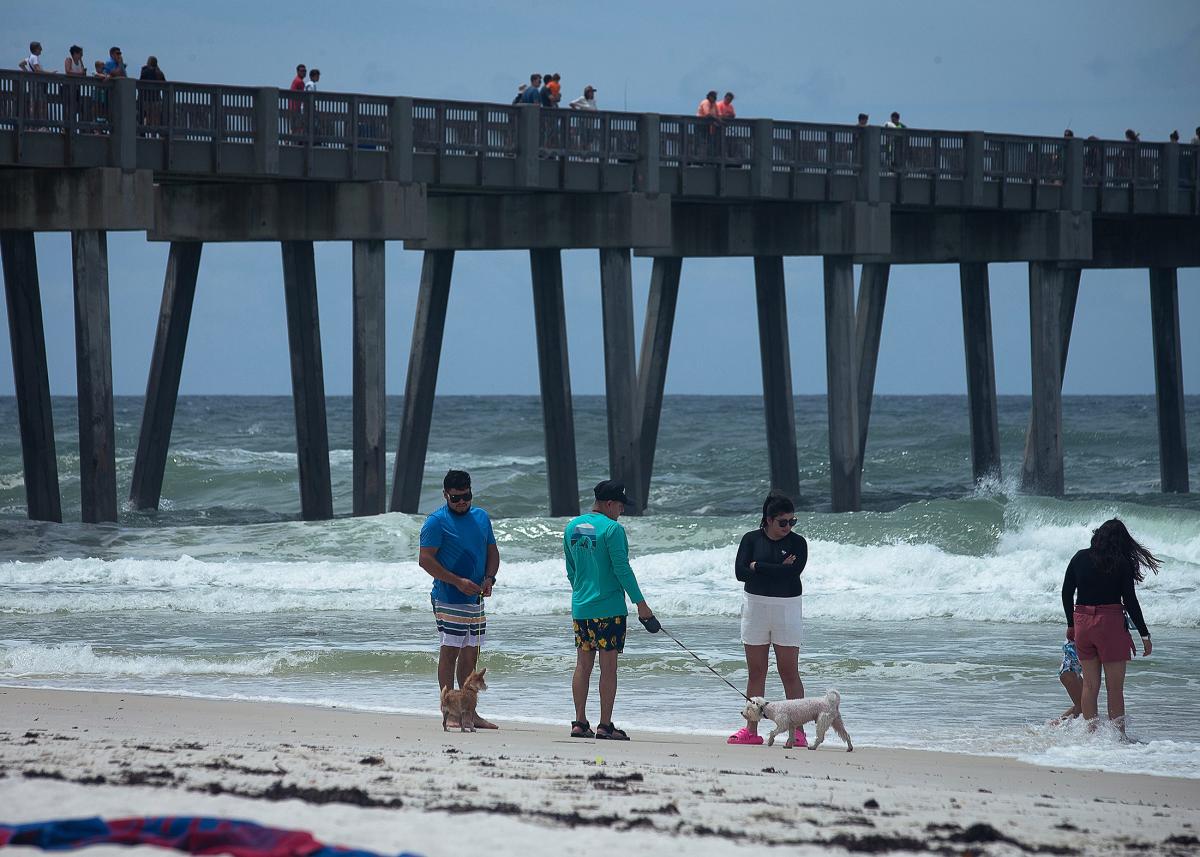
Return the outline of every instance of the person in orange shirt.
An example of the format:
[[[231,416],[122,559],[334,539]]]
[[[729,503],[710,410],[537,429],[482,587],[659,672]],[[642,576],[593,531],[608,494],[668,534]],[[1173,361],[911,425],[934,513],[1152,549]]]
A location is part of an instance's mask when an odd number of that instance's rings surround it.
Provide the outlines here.
[[[701,118],[714,119],[718,117],[717,102],[717,91],[709,91],[703,100],[699,104],[696,115]]]
[[[733,103],[735,95],[731,92],[726,92],[722,101],[716,104],[716,112],[718,119],[725,120],[737,118]]]
[[[552,99],[556,107],[561,99],[561,86],[560,82],[561,76],[557,73],[553,73],[547,80],[546,86],[550,89]]]

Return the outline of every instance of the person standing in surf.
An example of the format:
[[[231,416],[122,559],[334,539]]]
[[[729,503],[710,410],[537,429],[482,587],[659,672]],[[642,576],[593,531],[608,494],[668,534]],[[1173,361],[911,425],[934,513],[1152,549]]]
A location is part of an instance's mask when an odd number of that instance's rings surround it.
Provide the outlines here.
[[[1135,591],[1136,584],[1144,580],[1143,567],[1157,573],[1161,565],[1160,560],[1132,538],[1123,522],[1114,518],[1105,522],[1093,532],[1089,547],[1076,553],[1066,569],[1061,593],[1067,624],[1066,639],[1074,642],[1082,671],[1083,683],[1080,705],[1082,716],[1094,728],[1097,720],[1098,698],[1102,670],[1107,694],[1107,718],[1125,735],[1124,685],[1127,663],[1137,651],[1125,626],[1125,610],[1141,635],[1144,657],[1151,654],[1152,642]]]
[[[491,595],[499,567],[499,554],[489,517],[484,510],[472,505],[471,476],[463,470],[449,470],[443,480],[444,505],[427,518],[420,532],[419,564],[433,579],[431,599],[440,641],[438,672],[439,687],[453,689],[456,676],[460,689],[475,667],[486,628],[486,619],[483,600]],[[496,729],[495,724],[476,716],[475,728]]]
[[[781,493],[772,491],[764,502],[760,527],[743,535],[735,560],[735,576],[744,586],[741,620],[741,638],[744,645],[748,671],[746,693],[747,697],[764,697],[770,650],[774,648],[777,670],[788,699],[804,698],[804,687],[798,669],[798,659],[802,636],[802,589],[801,578],[808,556],[807,541],[794,530],[797,521],[792,500]],[[757,722],[749,722],[728,738],[727,744],[762,745]],[[804,730],[796,732],[796,746],[808,746]]]

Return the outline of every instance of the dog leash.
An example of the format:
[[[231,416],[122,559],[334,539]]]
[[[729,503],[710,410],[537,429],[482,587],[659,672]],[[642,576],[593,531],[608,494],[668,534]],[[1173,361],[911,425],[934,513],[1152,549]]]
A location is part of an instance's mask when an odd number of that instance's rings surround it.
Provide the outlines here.
[[[648,619],[639,619],[649,633],[656,633],[660,630],[684,650],[748,702],[754,702],[749,696],[736,687],[704,660],[686,646],[665,628],[661,624],[655,617],[652,616]]]

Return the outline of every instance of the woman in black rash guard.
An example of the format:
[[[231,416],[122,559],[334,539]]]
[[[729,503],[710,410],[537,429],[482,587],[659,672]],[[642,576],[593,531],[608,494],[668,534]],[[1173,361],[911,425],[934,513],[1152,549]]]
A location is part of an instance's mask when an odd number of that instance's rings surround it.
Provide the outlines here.
[[[760,527],[743,535],[735,561],[735,577],[745,585],[741,615],[741,637],[744,644],[748,670],[747,697],[764,696],[770,649],[774,647],[777,669],[788,699],[803,698],[804,688],[798,669],[798,658],[802,637],[802,587],[800,578],[807,560],[807,542],[794,529],[796,522],[793,503],[788,497],[772,491],[764,503]],[[760,744],[764,741],[757,733],[758,723],[749,723],[728,738],[729,744]],[[803,730],[797,730],[797,746],[808,746]]]
[[[1143,567],[1158,573],[1161,561],[1132,538],[1124,524],[1118,519],[1110,519],[1093,532],[1089,548],[1076,553],[1067,567],[1062,588],[1062,601],[1067,620],[1066,639],[1075,641],[1083,675],[1081,715],[1094,726],[1097,716],[1101,669],[1107,690],[1107,716],[1124,735],[1125,723],[1124,685],[1127,663],[1136,650],[1125,626],[1124,615],[1126,610],[1141,636],[1144,657],[1152,652],[1152,642],[1135,591],[1135,585],[1144,579]]]

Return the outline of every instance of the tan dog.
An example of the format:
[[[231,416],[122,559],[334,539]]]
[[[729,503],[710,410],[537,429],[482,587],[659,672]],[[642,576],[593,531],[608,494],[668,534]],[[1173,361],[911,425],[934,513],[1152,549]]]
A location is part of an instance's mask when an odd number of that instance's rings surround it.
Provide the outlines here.
[[[452,713],[457,715],[461,731],[476,731],[475,721],[477,717],[476,709],[479,692],[487,690],[487,685],[484,678],[486,672],[485,668],[474,672],[468,676],[461,689],[442,687],[440,696],[443,719],[443,731],[448,731],[447,720]]]

